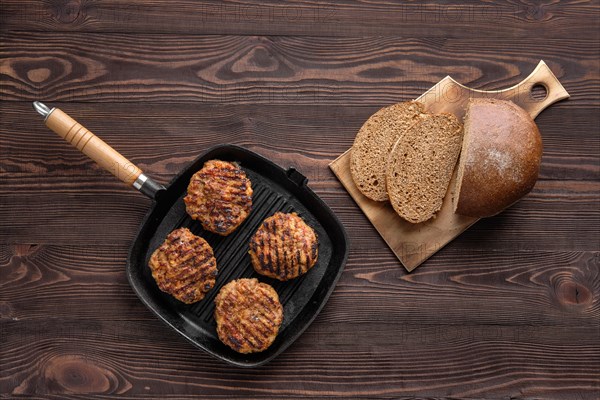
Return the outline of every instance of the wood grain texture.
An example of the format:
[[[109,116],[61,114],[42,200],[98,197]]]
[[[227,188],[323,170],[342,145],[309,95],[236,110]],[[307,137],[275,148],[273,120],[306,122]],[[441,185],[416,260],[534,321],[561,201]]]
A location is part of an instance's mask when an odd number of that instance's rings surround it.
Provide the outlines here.
[[[67,244],[74,240],[91,245],[119,241],[131,242],[137,233],[138,226],[150,205],[149,200],[130,189],[126,193],[113,192],[111,185],[104,188],[91,184],[92,189],[79,194],[81,187],[55,193],[9,193],[0,195],[0,219],[12,222],[1,230],[1,240],[6,243],[56,243]],[[600,214],[598,203],[600,184],[594,183],[562,182],[558,183],[541,181],[528,197],[501,215],[478,222],[462,237],[453,242],[454,247],[466,249],[475,246],[482,248],[501,250],[513,250],[520,249],[578,251],[599,249],[597,230]],[[326,189],[313,185],[315,190],[336,212],[347,229],[357,233],[351,244],[362,243],[386,247],[384,243],[359,210],[343,189]]]
[[[336,291],[320,317],[292,347],[272,363],[256,370],[238,370],[217,362],[177,336],[141,305],[127,284],[122,266],[126,256],[127,246],[47,246],[13,245],[0,247],[0,264],[8,279],[2,282],[1,301],[3,374],[0,378],[4,393],[37,394],[70,392],[139,395],[161,388],[168,379],[170,394],[201,393],[207,397],[228,395],[303,395],[341,397],[407,394],[432,395],[443,393],[457,397],[497,396],[504,393],[525,397],[554,396],[593,398],[600,366],[595,361],[600,354],[597,342],[600,332],[596,322],[600,316],[600,252],[563,253],[526,251],[512,253],[475,250],[468,254],[444,250],[430,265],[408,274],[398,267],[390,254],[371,255],[369,263],[364,261],[362,248],[355,248]],[[461,308],[448,308],[448,304],[461,304]],[[517,309],[506,304],[520,304]]]
[[[588,325],[593,327],[600,316],[599,294],[599,252],[563,252],[557,255],[553,252],[528,249],[509,251],[493,251],[473,247],[469,250],[449,247],[428,262],[427,268],[409,274],[402,270],[392,254],[384,248],[369,249],[369,245],[360,243],[352,248],[348,264],[335,294],[337,305],[331,312],[319,317],[325,323],[369,322],[370,318],[377,320],[397,317],[409,324],[437,324],[446,325],[481,324],[581,326]],[[0,262],[5,273],[1,286],[3,295],[2,319],[15,321],[46,319],[45,309],[54,308],[52,318],[72,318],[73,312],[85,320],[153,321],[155,317],[137,300],[126,279],[124,267],[129,246],[99,243],[94,246],[84,245],[1,245]],[[467,304],[456,310],[447,310],[447,303],[457,297]],[[518,313],[505,307],[505,302],[521,304]],[[123,308],[120,314],[115,315],[112,305]],[[422,299],[427,299],[427,309],[422,308]],[[390,301],[395,296],[402,298],[402,302]],[[363,253],[369,254],[369,261],[364,261]],[[80,299],[79,303],[73,303],[73,297]]]
[[[597,1],[564,0],[548,3],[536,3],[520,0],[500,0],[493,2],[467,4],[455,0],[411,2],[349,0],[337,1],[292,1],[284,3],[269,1],[238,1],[228,0],[219,2],[180,0],[175,3],[161,0],[144,0],[133,2],[122,2],[118,0],[94,1],[69,0],[64,1],[31,0],[24,3],[18,0],[4,0],[3,4],[4,22],[1,26],[3,30],[117,32],[192,33],[196,34],[291,35],[331,36],[398,35],[417,37],[466,37],[477,38],[483,35],[491,38],[529,37],[533,34],[549,38],[577,35],[582,25],[588,27],[587,36],[598,39]]]
[[[416,2],[362,1],[317,2],[150,0],[3,0],[0,4],[0,399],[88,399],[397,398],[596,399],[600,397],[600,282],[600,135],[600,49],[600,6],[597,1],[540,2],[499,0],[471,5],[452,0]],[[107,174],[48,130],[31,108],[31,100],[41,100],[62,108],[162,184],[168,182],[181,168],[213,144],[234,143],[249,147],[285,167],[293,165],[309,178],[309,184],[333,209],[350,232],[351,252],[344,274],[322,313],[296,343],[268,365],[255,370],[240,370],[218,362],[196,349],[157,320],[134,295],[123,273],[129,244],[151,202]],[[362,122],[380,107],[418,96],[448,74],[476,89],[493,89],[516,84],[543,58],[573,97],[536,118],[545,142],[540,182],[526,199],[497,217],[480,221],[412,274],[407,274],[326,166],[349,146]]]
[[[375,109],[368,107],[278,106],[274,107],[189,105],[146,105],[142,114],[136,104],[57,104],[101,137],[157,180],[166,183],[185,165],[212,145],[230,142],[247,146],[285,167],[296,166],[309,180],[309,185],[333,207],[349,230],[361,233],[353,240],[380,243],[385,246],[327,167],[329,163],[351,145],[354,133]],[[121,184],[40,124],[31,123],[37,119],[29,103],[1,102],[0,109],[3,118],[0,122],[0,188],[0,218],[12,221],[0,233],[2,240],[9,242],[68,243],[76,238],[93,243],[133,240],[139,223],[151,204],[145,197]],[[600,117],[590,109],[568,112],[557,103],[552,110],[539,116],[538,122],[544,138],[545,149],[540,180],[532,193],[515,207],[492,219],[481,221],[473,227],[475,234],[455,245],[467,249],[474,245],[497,249],[516,249],[528,246],[538,249],[594,250],[599,246],[595,228],[600,224],[599,190],[600,168],[596,151],[600,144],[600,137],[591,134]],[[529,239],[541,227],[550,234]],[[54,205],[51,210],[44,206],[49,202]],[[572,137],[565,138],[567,128]],[[87,223],[80,224],[80,215]]]
[[[478,89],[496,89],[512,86],[527,76],[541,59],[545,60],[575,101],[566,101],[564,107],[597,107],[600,82],[597,71],[598,52],[590,51],[598,42],[585,36],[577,39],[553,39],[545,43],[535,38],[492,40],[485,38],[453,39],[445,38],[363,37],[341,38],[305,37],[164,35],[28,33],[0,33],[0,50],[5,56],[0,67],[1,100],[15,100],[122,102],[127,101],[238,104],[374,105],[379,107],[399,101],[418,97],[447,75],[470,87]],[[457,63],[461,58],[469,62]]]
[[[7,338],[11,343],[6,369],[11,375],[6,387],[16,394],[68,393],[137,396],[162,390],[174,394],[195,394],[204,398],[236,396],[307,397],[391,397],[403,395],[433,396],[437,393],[445,393],[454,398],[499,397],[506,393],[523,398],[558,397],[593,399],[597,391],[597,343],[591,340],[598,332],[589,328],[557,328],[538,326],[523,329],[481,325],[453,328],[380,322],[375,329],[372,324],[316,325],[303,335],[296,344],[270,364],[255,370],[237,370],[223,365],[184,344],[157,323],[116,325],[112,321],[89,323],[85,321],[59,319],[40,326],[39,322],[23,323],[6,323]],[[354,348],[347,343],[354,340],[369,343],[368,347]],[[396,332],[396,340],[390,344],[389,331]],[[355,335],[338,333],[345,330],[354,331]],[[27,340],[35,340],[38,351]],[[402,328],[409,332],[403,338]]]
[[[221,106],[202,104],[148,104],[142,108],[136,104],[107,104],[50,103],[65,110],[91,129],[110,145],[154,176],[169,179],[190,161],[213,145],[230,142],[263,148],[262,153],[281,164],[296,164],[310,180],[318,183],[336,181],[326,165],[350,147],[360,126],[379,107],[315,106],[261,106],[241,105]],[[102,172],[88,159],[56,137],[44,124],[28,102],[0,102],[0,151],[0,177],[7,179],[38,179],[39,184],[48,179],[83,178],[99,183],[119,185]],[[600,117],[593,108],[571,109],[565,106],[568,101],[555,105],[536,119],[543,138],[544,152],[540,175],[541,180],[573,180],[592,181],[600,179],[600,164],[597,157],[600,137],[593,134],[600,123]]]

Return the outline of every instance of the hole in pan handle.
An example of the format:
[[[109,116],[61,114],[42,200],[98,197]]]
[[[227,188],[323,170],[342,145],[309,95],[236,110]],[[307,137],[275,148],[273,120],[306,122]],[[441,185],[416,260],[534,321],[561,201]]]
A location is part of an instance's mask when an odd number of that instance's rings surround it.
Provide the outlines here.
[[[109,172],[126,184],[133,187],[154,200],[166,188],[141,172],[143,171],[106,143],[58,108],[51,108],[36,100],[33,104],[34,110],[44,117],[46,126]]]
[[[308,179],[302,174],[299,172],[293,167],[289,167],[286,172],[287,175],[290,180],[295,183],[298,187],[304,186],[308,183]]]

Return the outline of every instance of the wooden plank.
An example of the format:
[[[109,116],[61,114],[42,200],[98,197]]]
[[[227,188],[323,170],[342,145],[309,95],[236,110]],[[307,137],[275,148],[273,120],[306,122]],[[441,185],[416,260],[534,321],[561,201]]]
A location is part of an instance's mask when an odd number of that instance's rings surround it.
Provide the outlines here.
[[[0,267],[7,279],[0,282],[0,358],[3,362],[0,377],[2,392],[14,395],[80,393],[135,396],[147,393],[179,393],[202,392],[205,397],[252,395],[328,396],[333,397],[414,395],[468,398],[500,396],[594,398],[597,386],[600,329],[597,324],[600,313],[600,252],[569,253],[537,251],[505,252],[443,250],[428,266],[408,274],[376,251],[365,258],[364,248],[355,249],[339,283],[324,311],[297,342],[269,365],[253,370],[239,370],[217,361],[193,347],[153,317],[129,289],[122,269],[128,246],[36,246],[22,245],[0,246]],[[372,371],[382,371],[376,378]]]
[[[57,104],[137,164],[150,175],[165,183],[190,161],[210,146],[229,142],[245,145],[285,167],[293,165],[309,178],[309,183],[334,209],[351,233],[353,243],[382,243],[328,168],[327,164],[350,146],[355,133],[363,122],[376,108],[368,107],[282,106],[264,107],[243,105],[222,107],[198,104],[157,104],[140,106],[136,104]],[[143,196],[121,184],[47,129],[28,103],[1,102],[0,110],[0,219],[12,222],[0,231],[0,240],[11,243],[69,243],[75,239],[93,243],[128,242],[134,238],[138,225],[151,204]],[[566,110],[558,105],[540,115],[538,122],[544,138],[545,152],[542,167],[542,179],[531,194],[519,204],[501,215],[478,223],[473,234],[455,244],[459,249],[475,245],[493,249],[513,249],[531,245],[538,249],[593,250],[599,247],[595,227],[599,225],[600,211],[598,196],[600,171],[596,149],[600,146],[600,138],[593,134],[600,119],[593,109]]]
[[[599,105],[600,76],[595,68],[600,57],[596,40],[588,38],[558,39],[542,42],[535,38],[506,39],[491,41],[486,38],[456,39],[409,39],[398,36],[338,38],[103,34],[21,32],[0,34],[0,50],[4,55],[0,68],[0,100],[102,102],[160,102],[238,104],[370,105],[379,107],[403,100],[414,99],[447,75],[468,86],[479,89],[500,89],[519,83],[543,58],[573,97],[563,107],[595,107]],[[457,56],[469,61],[457,64]]]
[[[553,38],[580,36],[581,26],[586,26],[586,36],[597,39],[599,23],[597,3],[593,1],[562,1],[549,4],[533,4],[528,2],[503,0],[493,2],[468,4],[455,0],[400,3],[389,0],[374,2],[352,0],[319,2],[296,1],[284,2],[239,1],[227,0],[216,3],[209,1],[178,1],[176,5],[166,1],[146,0],[131,2],[112,0],[89,2],[63,2],[4,0],[2,6],[1,30],[88,32],[132,32],[263,35],[305,35],[324,36],[399,35],[417,37],[433,36],[478,38],[484,34],[489,37],[531,37],[534,31],[537,37]]]
[[[412,395],[432,397],[474,398],[503,397],[544,398],[549,397],[595,399],[598,392],[597,377],[600,370],[597,360],[600,356],[597,327],[522,327],[487,325],[468,326],[406,325],[402,321],[369,323],[315,324],[289,349],[271,363],[258,369],[240,370],[212,359],[163,329],[158,323],[115,323],[111,320],[90,322],[73,319],[40,320],[4,323],[4,335],[7,346],[3,348],[4,374],[0,382],[7,393],[21,394],[68,393],[117,394],[135,395],[168,392],[172,394],[202,393],[202,398],[237,396],[300,396],[348,398]]]
[[[108,190],[96,188],[82,193],[46,193],[41,191],[34,194],[15,192],[0,195],[0,220],[10,221],[0,232],[0,241],[7,243],[35,243],[66,244],[76,241],[90,244],[124,242],[129,243],[135,238],[139,224],[151,205],[149,201],[131,189],[121,194]],[[471,228],[464,238],[459,238],[451,244],[465,250],[473,247],[504,250],[527,248],[543,250],[585,251],[599,249],[597,230],[600,222],[600,209],[599,204],[600,182],[539,181],[534,191],[519,203],[498,216],[480,221]],[[353,244],[386,246],[344,190],[313,186],[316,192],[332,207],[350,233],[350,239]]]
[[[248,105],[169,104],[47,103],[61,108],[150,174],[166,182],[189,162],[211,146],[226,143],[235,143],[252,147],[283,166],[296,165],[314,184],[324,182],[337,182],[326,165],[350,147],[359,128],[379,107],[273,105],[268,107]],[[0,178],[24,191],[34,189],[47,182],[58,190],[66,190],[68,184],[75,190],[78,178],[90,190],[89,183],[101,185],[112,184],[110,176],[44,126],[42,118],[32,110],[31,102],[0,102]],[[569,100],[554,105],[535,119],[543,136],[544,152],[540,177],[544,180],[600,180],[600,166],[597,150],[600,146],[600,136],[593,134],[600,123],[600,117],[594,108],[568,108]],[[116,184],[115,191],[123,186]]]
[[[600,315],[600,251],[576,252],[542,251],[531,248],[514,251],[491,251],[473,246],[470,250],[447,247],[421,268],[408,275],[386,248],[360,243],[352,248],[348,263],[331,299],[318,320],[325,324],[367,323],[371,321],[402,322],[411,325],[461,325],[465,324],[526,326],[535,325],[562,327],[596,326]],[[91,245],[34,245],[28,244],[0,245],[0,267],[4,273],[0,285],[0,318],[3,322],[14,321],[79,318],[91,322],[108,320],[126,324],[134,321],[151,322],[157,319],[136,297],[124,276],[128,247],[126,243],[102,244]],[[505,304],[519,304],[518,310],[507,308]],[[448,305],[461,304],[454,309]]]

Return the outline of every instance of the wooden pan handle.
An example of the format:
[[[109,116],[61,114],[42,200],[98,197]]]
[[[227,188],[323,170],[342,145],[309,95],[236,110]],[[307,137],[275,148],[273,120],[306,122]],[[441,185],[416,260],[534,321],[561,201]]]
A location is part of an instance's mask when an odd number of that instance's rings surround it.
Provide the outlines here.
[[[140,169],[111,147],[60,109],[56,108],[49,113],[45,121],[46,126],[86,155],[126,184],[132,186],[142,172]]]
[[[544,61],[542,59],[531,74],[518,84],[510,88],[504,90],[498,91],[497,96],[512,101],[527,111],[534,118],[547,107],[556,102],[571,97]],[[536,86],[542,86],[546,92],[546,97],[539,99],[533,98],[532,89]]]
[[[86,155],[127,185],[132,186],[152,198],[156,198],[156,194],[165,188],[148,177],[134,164],[106,143],[61,110],[57,108],[50,109],[42,103],[38,102],[34,102],[34,109],[44,116],[46,126]]]

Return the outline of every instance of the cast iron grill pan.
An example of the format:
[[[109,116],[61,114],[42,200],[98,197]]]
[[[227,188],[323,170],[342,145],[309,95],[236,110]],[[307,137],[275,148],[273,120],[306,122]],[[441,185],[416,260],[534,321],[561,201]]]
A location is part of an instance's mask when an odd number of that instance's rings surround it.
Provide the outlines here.
[[[249,367],[266,363],[287,348],[310,324],[327,300],[342,272],[348,253],[347,237],[344,228],[330,209],[307,185],[307,179],[293,168],[285,170],[259,155],[241,147],[230,145],[217,146],[204,153],[178,174],[166,188],[147,176],[136,166],[60,109],[50,108],[39,102],[34,102],[34,109],[43,116],[48,127],[122,181],[155,200],[130,248],[126,271],[128,279],[133,289],[142,302],[162,320],[196,346],[218,358],[235,365]],[[264,352],[244,355],[235,352],[219,341],[213,316],[215,297],[222,286],[230,281],[242,277],[254,277],[273,286],[278,293],[284,308],[284,319],[275,342]],[[211,159],[238,162],[253,184],[253,208],[247,219],[230,236],[224,237],[204,231],[199,223],[191,219],[186,213],[183,198],[192,175]],[[171,231],[180,227],[187,227],[194,233],[205,238],[214,249],[219,272],[215,287],[198,303],[187,305],[160,291],[151,275],[148,263],[150,256]],[[282,282],[258,275],[253,270],[248,253],[249,240],[264,219],[278,211],[295,212],[316,231],[319,241],[319,254],[317,264],[303,276],[286,282]]]
[[[148,214],[131,249],[127,270],[130,283],[143,302],[164,321],[197,346],[218,358],[239,366],[256,366],[269,361],[291,344],[308,326],[325,303],[342,271],[347,254],[346,236],[343,228],[333,213],[306,185],[307,179],[293,168],[286,171],[264,158],[243,148],[231,145],[224,145],[213,148],[200,157],[172,181],[167,192],[158,199],[155,209]],[[245,355],[239,354],[220,342],[217,335],[214,317],[214,299],[222,286],[234,279],[254,277],[273,286],[277,292],[284,309],[284,319],[275,342],[264,352]],[[203,166],[204,162],[213,159],[237,162],[251,180],[254,193],[252,210],[249,216],[233,233],[225,237],[205,231],[199,222],[192,219],[187,215],[183,201],[191,176]],[[159,290],[147,265],[152,252],[163,242],[168,233],[179,227],[186,227],[195,234],[206,239],[213,248],[219,272],[215,286],[200,302],[188,306]],[[248,253],[250,239],[264,219],[278,211],[295,212],[307,222],[317,233],[319,241],[319,254],[317,264],[303,276],[286,282],[282,282],[257,274],[252,267]]]

